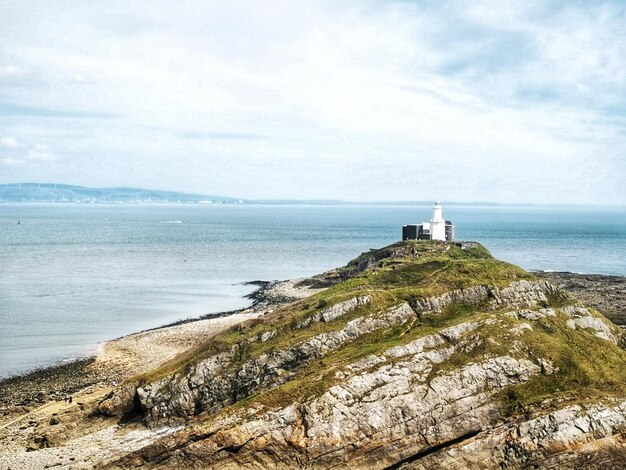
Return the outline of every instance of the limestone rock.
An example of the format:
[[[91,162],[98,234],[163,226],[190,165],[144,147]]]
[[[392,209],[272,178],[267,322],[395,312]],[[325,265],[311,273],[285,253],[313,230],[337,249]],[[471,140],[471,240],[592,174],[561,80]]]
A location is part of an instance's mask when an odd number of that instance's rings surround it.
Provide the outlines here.
[[[618,344],[620,340],[619,336],[615,333],[605,320],[595,316],[586,308],[577,306],[567,306],[561,310],[572,319],[567,320],[567,325],[573,329],[579,328],[588,329],[595,331],[595,335],[608,341]]]
[[[382,313],[358,318],[349,322],[340,330],[321,334],[297,344],[286,350],[274,351],[247,362],[235,369],[229,369],[232,360],[236,355],[236,348],[228,352],[216,355],[198,363],[184,377],[172,376],[136,389],[137,395],[149,423],[154,424],[163,421],[173,421],[190,417],[200,411],[218,409],[267,386],[280,384],[288,380],[294,370],[305,365],[311,360],[321,358],[345,344],[373,331],[383,329],[402,324],[415,317],[415,313],[408,304],[404,303]],[[101,403],[103,414],[110,414],[120,409],[119,403],[129,403],[123,399],[128,398],[128,394],[115,395]]]
[[[298,328],[306,328],[312,323],[321,321],[325,322],[329,322],[337,319],[361,305],[369,304],[372,300],[372,296],[366,295],[368,296],[358,296],[353,298],[336,304],[316,314],[311,315],[301,322],[298,326]]]
[[[492,286],[477,286],[460,289],[448,292],[443,295],[414,300],[412,306],[419,314],[434,314],[442,312],[445,307],[451,304],[479,305],[485,303],[488,309],[531,307],[546,304],[548,300],[546,294],[556,293],[557,288],[548,282],[541,280],[533,282],[525,280],[520,280],[502,289]]]
[[[135,406],[135,401],[136,385],[132,383],[128,383],[119,386],[101,399],[96,408],[97,412],[105,416],[113,417],[114,416],[120,417],[134,410]]]

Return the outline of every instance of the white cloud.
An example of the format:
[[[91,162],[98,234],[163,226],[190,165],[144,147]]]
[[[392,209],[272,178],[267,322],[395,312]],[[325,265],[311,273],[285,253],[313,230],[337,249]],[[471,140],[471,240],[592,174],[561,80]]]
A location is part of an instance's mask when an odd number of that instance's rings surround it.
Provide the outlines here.
[[[21,75],[25,72],[19,67],[14,65],[2,65],[4,66],[0,66],[0,77],[12,77]]]
[[[5,166],[15,166],[19,165],[23,163],[22,160],[17,159],[10,157],[3,157],[1,158],[0,159],[0,164],[4,165]]]
[[[626,45],[622,39],[626,21],[620,3],[562,4],[544,1],[495,1],[419,3],[391,2],[274,2],[264,5],[248,2],[186,2],[183,7],[169,3],[114,4],[105,12],[96,5],[2,5],[6,16],[16,20],[0,33],[0,58],[22,70],[42,71],[36,80],[25,77],[0,86],[0,102],[17,104],[31,113],[16,120],[0,111],[0,125],[27,142],[46,142],[55,149],[24,147],[24,180],[37,162],[47,162],[61,180],[79,173],[93,184],[137,184],[248,197],[305,197],[364,199],[424,199],[437,192],[460,199],[519,200],[520,196],[536,202],[578,202],[582,198],[615,202],[614,188],[626,173],[621,150],[626,145],[626,73]],[[53,119],[32,109],[121,115],[120,119]],[[183,139],[187,135],[264,136],[260,139]],[[63,155],[63,166],[56,161],[55,154]],[[624,192],[616,202],[626,204]]]
[[[18,143],[16,139],[12,137],[8,136],[5,136],[0,138],[0,147],[10,149],[16,148],[18,147]]]
[[[48,162],[56,160],[56,156],[50,152],[47,146],[42,144],[36,144],[28,151],[26,159],[30,161]]]
[[[26,146],[20,143],[13,137],[5,136],[0,139],[0,147],[5,149],[12,150],[1,157],[0,162],[6,166],[12,166],[21,165],[26,163],[51,162],[57,160],[56,155],[49,149],[47,145],[38,143],[30,146]]]

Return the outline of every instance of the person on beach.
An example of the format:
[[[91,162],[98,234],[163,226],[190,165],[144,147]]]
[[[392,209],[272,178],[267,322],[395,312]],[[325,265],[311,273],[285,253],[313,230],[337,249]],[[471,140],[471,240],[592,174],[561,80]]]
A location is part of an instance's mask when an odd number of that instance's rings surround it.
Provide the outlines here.
[[[69,396],[68,400],[68,404],[72,404],[72,396]]]

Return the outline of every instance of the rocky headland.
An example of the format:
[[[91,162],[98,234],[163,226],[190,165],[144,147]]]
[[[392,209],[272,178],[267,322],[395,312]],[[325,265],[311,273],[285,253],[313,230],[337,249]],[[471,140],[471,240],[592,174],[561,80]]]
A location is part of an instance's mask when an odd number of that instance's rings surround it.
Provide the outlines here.
[[[589,298],[567,285],[567,278],[547,278],[493,258],[483,247],[437,242],[403,242],[363,254],[344,267],[310,279],[272,284],[255,297],[259,305],[247,312],[139,333],[108,343],[100,357],[79,366],[89,381],[71,405],[57,401],[11,413],[0,426],[0,469],[45,468],[336,468],[623,468],[626,461],[626,383],[624,331],[603,315],[602,290],[595,284],[588,284]]]

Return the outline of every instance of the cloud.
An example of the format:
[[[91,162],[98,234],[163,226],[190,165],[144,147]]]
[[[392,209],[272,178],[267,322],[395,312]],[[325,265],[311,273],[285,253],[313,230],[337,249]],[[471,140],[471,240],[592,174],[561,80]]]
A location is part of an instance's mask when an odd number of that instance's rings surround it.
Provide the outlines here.
[[[0,163],[4,166],[17,166],[23,163],[23,161],[22,160],[10,157],[0,157]]]
[[[626,174],[622,150],[626,146],[626,72],[625,13],[621,2],[494,1],[376,2],[277,1],[265,6],[235,0],[210,2],[112,4],[105,14],[97,4],[6,3],[0,6],[0,14],[15,19],[0,32],[1,79],[0,88],[0,125],[7,134],[18,136],[21,142],[42,142],[55,150],[22,147],[22,180],[33,180],[38,165],[55,170],[55,177],[78,183],[163,187],[252,198],[409,199],[444,198],[542,202],[606,202],[626,204],[626,193],[614,190]],[[63,155],[62,166],[53,155]]]
[[[42,144],[35,144],[28,152],[26,158],[28,161],[41,162],[48,162],[56,160],[56,156],[50,152],[47,146]]]
[[[247,141],[262,140],[268,138],[267,136],[256,134],[251,134],[239,132],[213,132],[191,131],[180,133],[182,138],[195,140],[196,139],[204,139],[227,140],[242,140]]]
[[[0,117],[26,117],[49,118],[83,118],[106,119],[114,118],[119,116],[112,113],[91,112],[83,111],[72,111],[57,109],[51,109],[28,106],[17,105],[8,103],[0,103]]]
[[[0,148],[7,150],[6,154],[1,157],[0,161],[3,165],[12,166],[23,164],[30,162],[36,163],[39,162],[52,162],[58,159],[56,155],[49,149],[47,145],[39,143],[29,146],[20,143],[14,138],[9,136],[0,137]]]
[[[0,77],[14,77],[19,76],[24,74],[24,72],[20,67],[13,65],[2,65],[4,66],[0,66]]]
[[[8,136],[3,136],[5,137],[0,138],[0,147],[8,149],[13,149],[18,147],[19,145],[16,139],[12,137]]]

